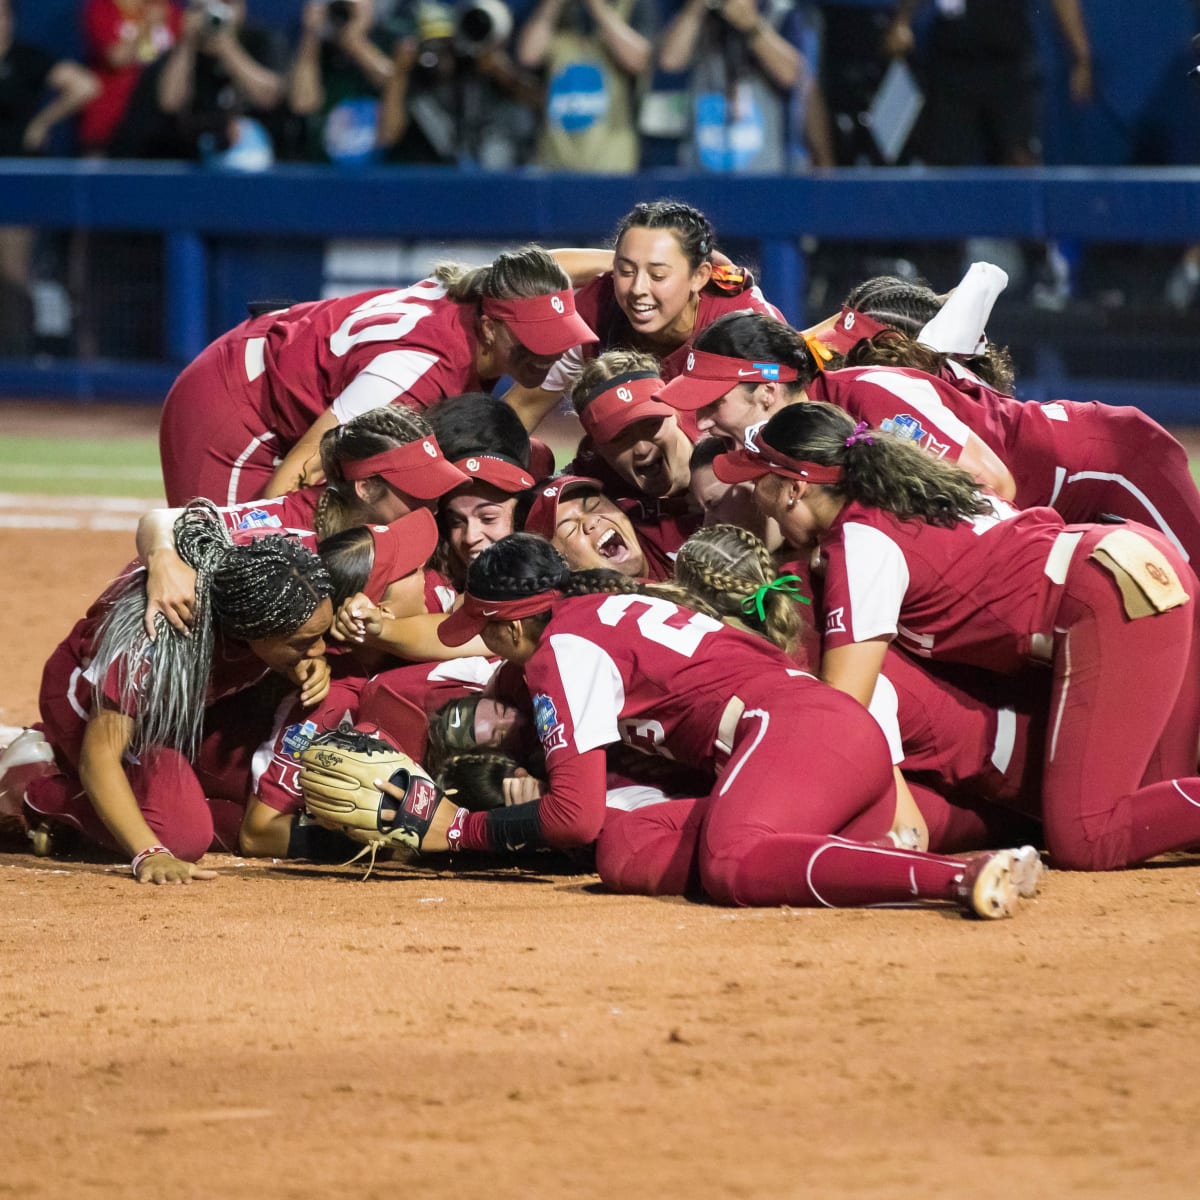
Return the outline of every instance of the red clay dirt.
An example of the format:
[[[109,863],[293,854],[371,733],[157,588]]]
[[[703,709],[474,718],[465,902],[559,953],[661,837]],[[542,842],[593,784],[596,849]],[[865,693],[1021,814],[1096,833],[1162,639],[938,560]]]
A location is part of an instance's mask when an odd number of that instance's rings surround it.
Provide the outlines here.
[[[1025,1195],[1194,1197],[1200,1189],[1200,1013],[1200,857],[1177,856],[1136,871],[1092,876],[1049,873],[1044,894],[1010,922],[975,923],[943,911],[726,910],[687,902],[606,896],[593,876],[527,869],[447,872],[383,864],[363,883],[360,869],[211,858],[220,878],[179,888],[137,887],[125,867],[102,857],[34,860],[12,844],[0,857],[0,1197],[74,1198],[165,1195],[243,1200],[322,1197],[764,1197],[985,1198]],[[0,593],[12,643],[0,722],[32,721],[42,660],[132,551],[131,534],[0,529]]]

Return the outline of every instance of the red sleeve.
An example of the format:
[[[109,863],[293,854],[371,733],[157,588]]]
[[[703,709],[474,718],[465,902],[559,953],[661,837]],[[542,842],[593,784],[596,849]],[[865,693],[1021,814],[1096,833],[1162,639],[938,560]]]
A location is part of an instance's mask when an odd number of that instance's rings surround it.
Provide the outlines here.
[[[589,844],[597,838],[605,819],[607,764],[605,748],[598,747],[552,768],[550,773],[549,790],[539,801],[539,821],[543,838],[547,845],[563,849]],[[463,849],[494,851],[504,848],[492,844],[485,813],[472,813],[465,822],[461,844]]]

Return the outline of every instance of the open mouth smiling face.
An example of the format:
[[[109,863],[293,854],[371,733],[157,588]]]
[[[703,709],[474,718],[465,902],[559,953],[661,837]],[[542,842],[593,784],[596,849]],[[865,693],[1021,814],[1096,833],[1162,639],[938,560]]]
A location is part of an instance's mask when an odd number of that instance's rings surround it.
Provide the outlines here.
[[[635,532],[627,516],[604,495],[594,492],[585,492],[559,501],[558,518],[553,543],[574,570],[606,567],[631,577],[639,577],[645,574],[645,560]]]

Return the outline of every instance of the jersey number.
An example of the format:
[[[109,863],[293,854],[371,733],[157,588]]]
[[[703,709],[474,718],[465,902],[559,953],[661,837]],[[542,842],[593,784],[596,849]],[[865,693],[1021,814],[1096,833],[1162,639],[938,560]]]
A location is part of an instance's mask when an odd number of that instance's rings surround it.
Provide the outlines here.
[[[639,610],[636,619],[639,632],[649,641],[686,657],[692,657],[705,636],[724,627],[721,622],[703,614],[693,613],[663,599],[638,595],[614,595],[606,599],[597,609],[597,615],[603,624],[614,628],[635,607]],[[687,620],[679,621],[686,614]]]
[[[357,344],[401,339],[410,333],[419,320],[432,311],[426,304],[416,302],[422,299],[430,303],[446,296],[446,288],[432,280],[425,280],[406,289],[380,294],[354,309],[330,338],[330,349],[335,356],[342,357]],[[391,321],[378,322],[378,317],[396,317]],[[357,328],[358,323],[365,320],[373,322]]]

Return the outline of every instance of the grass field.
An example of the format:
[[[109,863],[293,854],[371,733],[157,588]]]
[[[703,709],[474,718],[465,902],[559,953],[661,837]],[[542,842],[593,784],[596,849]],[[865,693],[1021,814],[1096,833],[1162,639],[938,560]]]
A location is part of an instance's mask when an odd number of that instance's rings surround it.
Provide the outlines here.
[[[152,436],[107,438],[101,441],[90,438],[56,438],[33,436],[0,437],[0,491],[46,495],[76,495],[119,496],[155,499],[163,495],[157,439]]]

